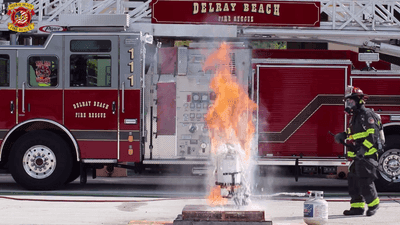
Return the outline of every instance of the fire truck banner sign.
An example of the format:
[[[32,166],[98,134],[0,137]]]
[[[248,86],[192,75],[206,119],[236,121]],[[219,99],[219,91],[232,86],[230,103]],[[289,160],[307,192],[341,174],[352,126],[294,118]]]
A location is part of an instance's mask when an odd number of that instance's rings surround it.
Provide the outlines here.
[[[9,15],[12,22],[13,23],[8,23],[8,29],[12,31],[19,32],[26,32],[34,29],[34,23],[31,23],[32,17],[34,15],[35,15],[34,9],[34,5],[27,3],[13,3],[8,6],[8,10],[7,15]]]
[[[234,25],[259,26],[288,26],[311,27],[320,27],[320,2],[307,2],[285,1],[199,1],[177,0],[153,0],[152,7],[152,23],[177,24],[211,24]]]

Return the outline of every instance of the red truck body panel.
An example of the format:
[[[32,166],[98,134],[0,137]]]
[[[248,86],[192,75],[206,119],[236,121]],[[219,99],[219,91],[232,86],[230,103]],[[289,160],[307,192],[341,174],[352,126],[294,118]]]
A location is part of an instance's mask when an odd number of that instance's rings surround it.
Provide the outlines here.
[[[16,90],[14,89],[5,89],[1,88],[0,113],[0,130],[7,130],[15,126],[16,122]],[[11,112],[11,101],[12,101],[14,105],[14,110],[12,114]]]
[[[313,157],[336,157],[344,154],[341,146],[332,144],[332,138],[327,131],[339,132],[344,130],[344,116],[342,102],[340,101],[343,94],[347,68],[346,66],[334,66],[330,65],[326,66],[316,65],[303,66],[295,65],[258,65],[259,99],[259,127],[260,141],[259,152],[260,156],[300,156],[298,155]]]

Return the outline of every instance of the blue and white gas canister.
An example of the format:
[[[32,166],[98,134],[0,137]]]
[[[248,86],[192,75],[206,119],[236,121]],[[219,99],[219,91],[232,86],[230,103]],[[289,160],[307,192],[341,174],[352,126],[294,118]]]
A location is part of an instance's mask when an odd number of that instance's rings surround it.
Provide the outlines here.
[[[328,203],[327,201],[323,199],[323,191],[310,191],[308,192],[309,196],[309,199],[304,202],[304,222],[309,225],[320,225],[327,224],[328,220]]]

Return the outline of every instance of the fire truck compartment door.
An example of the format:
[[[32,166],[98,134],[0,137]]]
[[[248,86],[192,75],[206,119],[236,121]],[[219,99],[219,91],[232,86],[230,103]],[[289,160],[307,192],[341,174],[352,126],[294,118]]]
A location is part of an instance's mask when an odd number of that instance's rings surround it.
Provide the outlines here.
[[[118,60],[118,36],[106,35],[80,34],[82,35],[65,36],[65,79],[64,104],[64,123],[67,128],[71,130],[78,142],[82,159],[118,159]]]
[[[20,49],[18,50],[18,123],[28,120],[38,118],[43,118],[52,120],[59,123],[63,122],[63,85],[64,80],[62,76],[63,72],[63,58],[62,54],[63,50],[63,42],[61,36],[54,36],[43,49],[34,48]]]
[[[257,101],[259,105],[258,112],[259,150],[259,155],[264,156],[291,157],[295,155],[309,157],[338,157],[344,154],[344,150],[342,146],[334,143],[333,138],[329,135],[328,131],[336,133],[344,131],[345,121],[345,116],[343,112],[343,92],[347,75],[348,67],[346,63],[345,65],[257,65],[257,82],[256,86],[258,97]]]
[[[16,123],[16,90],[16,78],[17,80],[16,71],[16,64],[17,60],[16,55],[16,50],[5,50],[1,49],[0,52],[0,96],[1,94],[0,103],[0,140],[2,140],[6,134],[9,129],[13,127]]]

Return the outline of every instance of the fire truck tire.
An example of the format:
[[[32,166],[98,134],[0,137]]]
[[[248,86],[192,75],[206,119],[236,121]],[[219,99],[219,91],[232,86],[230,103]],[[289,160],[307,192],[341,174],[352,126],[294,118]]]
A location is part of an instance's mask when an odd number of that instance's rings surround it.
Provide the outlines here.
[[[80,163],[76,161],[73,164],[72,170],[70,175],[67,180],[66,183],[67,184],[74,181],[75,180],[80,176]]]
[[[390,135],[386,137],[386,144],[384,153],[380,154],[379,159],[379,166],[381,171],[389,172],[397,176],[400,176],[400,135]],[[375,182],[376,187],[378,191],[400,191],[400,178],[394,179],[393,181],[387,176],[383,173],[378,171],[378,178]]]
[[[56,189],[63,185],[70,176],[73,164],[71,152],[66,143],[61,137],[49,131],[43,130],[31,131],[21,136],[13,146],[9,157],[10,169],[11,174],[15,181],[26,189],[35,190],[51,190]]]

